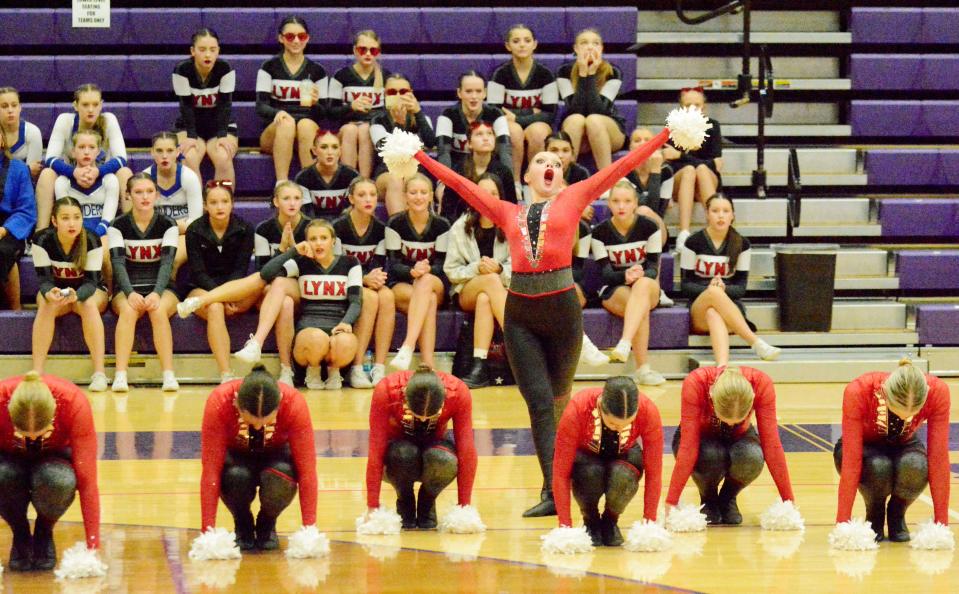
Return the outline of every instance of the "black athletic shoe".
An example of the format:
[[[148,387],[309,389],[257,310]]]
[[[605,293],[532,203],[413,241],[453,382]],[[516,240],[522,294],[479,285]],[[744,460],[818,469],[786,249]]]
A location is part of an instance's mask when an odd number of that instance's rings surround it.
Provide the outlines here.
[[[556,509],[555,504],[551,490],[543,490],[541,493],[541,501],[524,512],[522,517],[543,517],[556,515]]]
[[[908,506],[911,502],[907,502],[897,497],[893,496],[889,500],[886,519],[888,524],[888,539],[892,542],[909,542],[911,538],[905,519],[905,513]]]
[[[407,500],[397,498],[396,505],[396,509],[401,518],[402,526],[402,530],[412,530],[417,528],[416,511],[415,501],[412,496]]]
[[[738,507],[737,501],[735,496],[734,496],[719,503],[719,508],[722,518],[721,524],[732,525],[742,525],[743,518]]]
[[[471,368],[468,374],[460,379],[471,389],[482,388],[490,385],[490,381],[486,363],[486,360],[474,357]]]
[[[33,567],[33,548],[32,539],[28,533],[26,537],[20,538],[14,538],[7,567],[12,571],[19,572],[23,572],[30,571]]]
[[[607,513],[604,513],[601,521],[602,541],[605,546],[616,547],[621,546],[624,541],[620,530],[618,526],[618,519]]]
[[[32,542],[33,548],[33,569],[40,571],[48,571],[53,569],[56,565],[56,550],[53,535],[53,525],[38,518],[35,524]]]
[[[435,498],[430,497],[423,494],[421,489],[417,503],[417,510],[416,527],[421,530],[433,530],[437,528],[437,519],[435,502]]]
[[[251,512],[249,510],[238,516],[234,514],[234,519],[235,541],[238,547],[242,551],[249,551],[255,548],[255,536],[254,519]]]
[[[869,524],[876,535],[876,542],[882,542],[884,539],[885,517],[885,501],[883,500],[872,504],[866,501],[866,519]]]
[[[279,540],[275,529],[276,523],[276,517],[267,517],[262,512],[258,514],[255,529],[255,544],[256,548],[262,551],[270,551],[279,549]]]
[[[723,523],[723,518],[720,510],[718,501],[714,500],[701,500],[701,511],[706,515],[706,521],[708,525],[717,525]]]
[[[601,520],[599,517],[593,518],[584,518],[584,526],[588,535],[591,537],[592,545],[598,547],[603,545],[603,536],[601,524]]]

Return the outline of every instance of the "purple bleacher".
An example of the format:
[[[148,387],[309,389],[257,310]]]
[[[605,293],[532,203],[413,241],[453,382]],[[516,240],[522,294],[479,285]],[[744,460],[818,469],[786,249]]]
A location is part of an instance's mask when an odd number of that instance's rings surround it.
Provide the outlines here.
[[[663,349],[688,348],[689,326],[689,309],[682,307],[677,308],[657,309],[650,314],[650,337],[649,344],[650,348]],[[584,329],[594,343],[601,348],[611,348],[618,342],[622,334],[622,319],[614,316],[601,309],[585,309],[583,313]]]
[[[902,185],[913,186],[917,185],[944,186],[959,184],[959,150],[896,148],[894,149],[870,149],[867,153],[865,162],[870,184],[875,185]]]
[[[959,90],[959,55],[925,54],[853,54],[850,58],[850,75],[852,88],[857,90]]]
[[[959,199],[897,199],[880,201],[880,220],[883,237],[904,237],[959,238]]]
[[[853,135],[861,136],[959,136],[959,105],[954,101],[927,101],[853,100],[851,104],[850,117]]]
[[[922,304],[917,307],[917,313],[916,324],[920,343],[926,345],[940,346],[959,345],[959,305],[953,304]]]
[[[939,290],[954,290],[959,289],[959,251],[955,250],[916,250],[897,252],[897,273],[899,277],[900,288],[904,290],[928,289]]]
[[[850,26],[853,43],[936,44],[959,43],[959,8],[889,8],[855,7],[851,11]]]

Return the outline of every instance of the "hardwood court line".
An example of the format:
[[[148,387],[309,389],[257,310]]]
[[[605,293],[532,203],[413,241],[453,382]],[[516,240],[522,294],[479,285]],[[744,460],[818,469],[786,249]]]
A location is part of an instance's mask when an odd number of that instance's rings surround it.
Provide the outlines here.
[[[932,499],[928,496],[923,494],[919,496],[919,499],[931,507],[934,505]],[[951,508],[947,508],[948,515],[955,520],[959,520],[959,513]]]
[[[779,426],[789,433],[810,444],[822,451],[827,452],[832,450],[826,448],[820,443],[811,439],[807,436],[799,432],[794,429],[788,424],[783,424]]]
[[[813,432],[799,423],[792,424],[792,426],[795,430],[803,433],[808,435],[809,437],[818,441],[821,443],[831,451],[835,444],[833,444],[823,437]]]

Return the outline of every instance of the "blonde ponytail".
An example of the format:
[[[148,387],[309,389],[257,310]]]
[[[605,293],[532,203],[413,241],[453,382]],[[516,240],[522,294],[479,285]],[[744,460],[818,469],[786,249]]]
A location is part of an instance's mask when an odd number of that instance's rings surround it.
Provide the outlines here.
[[[752,386],[738,368],[727,367],[716,379],[710,391],[710,395],[716,413],[720,418],[733,421],[741,421],[747,418],[752,409],[755,395]]]
[[[35,371],[29,371],[13,392],[8,408],[12,424],[16,429],[24,431],[36,431],[52,424],[56,409],[56,403],[48,386],[43,382],[39,373]]]
[[[910,357],[903,357],[899,362],[898,366],[889,376],[883,385],[883,389],[888,399],[894,407],[905,411],[918,412],[925,403],[928,393],[928,386],[925,375],[922,371],[913,365]]]

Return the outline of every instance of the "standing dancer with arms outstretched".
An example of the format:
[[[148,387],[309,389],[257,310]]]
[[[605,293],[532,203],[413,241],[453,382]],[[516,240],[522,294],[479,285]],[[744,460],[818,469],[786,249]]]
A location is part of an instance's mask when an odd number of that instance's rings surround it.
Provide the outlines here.
[[[565,187],[560,158],[550,152],[540,152],[532,158],[523,179],[531,189],[531,201],[523,206],[497,200],[481,188],[419,151],[414,156],[426,169],[504,231],[510,247],[513,270],[505,312],[504,329],[506,349],[515,378],[529,409],[535,447],[544,479],[541,501],[524,513],[525,518],[556,514],[551,486],[554,443],[557,422],[569,397],[582,343],[582,315],[573,285],[571,266],[573,244],[581,213],[594,199],[612,186],[665,142],[671,131],[667,128],[653,139],[587,180]],[[699,115],[686,111],[670,121],[696,121],[700,138],[705,128]],[[681,123],[679,137],[692,143],[697,141],[695,123],[689,135]],[[401,156],[402,149],[385,146],[384,155],[392,157],[391,148]]]

